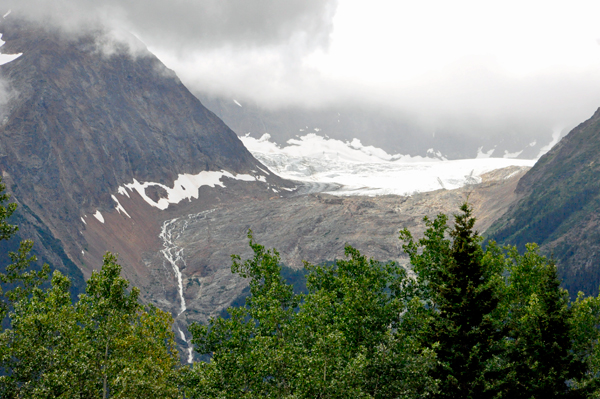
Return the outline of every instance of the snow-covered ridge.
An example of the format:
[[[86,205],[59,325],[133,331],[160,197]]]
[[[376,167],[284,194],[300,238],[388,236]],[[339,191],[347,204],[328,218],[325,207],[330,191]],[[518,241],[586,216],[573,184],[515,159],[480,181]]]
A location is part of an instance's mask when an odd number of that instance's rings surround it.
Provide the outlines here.
[[[341,189],[330,193],[337,195],[384,195],[388,194],[405,195],[442,189],[455,189],[470,184],[481,182],[481,175],[494,170],[512,166],[532,167],[536,160],[509,159],[505,158],[482,158],[492,152],[482,153],[478,159],[455,160],[446,160],[440,153],[433,150],[428,152],[436,157],[426,157],[397,154],[391,155],[382,149],[371,146],[365,146],[357,139],[348,142],[327,138],[311,133],[296,139],[289,140],[286,146],[281,147],[270,141],[270,137],[267,133],[258,140],[249,136],[240,137],[244,144],[254,155],[273,172],[284,178],[317,183],[336,183],[342,185]]]

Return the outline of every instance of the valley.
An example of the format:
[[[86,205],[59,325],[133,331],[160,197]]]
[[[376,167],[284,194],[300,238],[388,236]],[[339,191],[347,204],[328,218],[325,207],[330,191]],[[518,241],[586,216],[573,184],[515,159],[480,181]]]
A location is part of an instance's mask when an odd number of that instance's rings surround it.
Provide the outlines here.
[[[600,107],[600,65],[596,32],[598,4],[552,5],[445,3],[243,0],[175,2],[5,0],[0,11],[0,397],[15,398],[370,398],[598,398],[600,389]]]
[[[175,319],[176,338],[187,362],[193,361],[188,326],[194,322],[204,324],[246,295],[248,282],[231,273],[231,254],[250,257],[247,235],[251,229],[258,243],[280,251],[282,264],[298,271],[305,261],[315,264],[342,259],[347,244],[369,257],[410,266],[397,232],[406,227],[418,235],[424,233],[423,217],[454,213],[466,200],[473,206],[479,232],[486,232],[492,225],[491,237],[512,245],[506,234],[498,236],[498,223],[504,223],[532,194],[525,186],[555,151],[543,156],[541,160],[491,157],[494,151],[477,148],[477,159],[446,159],[444,151],[434,149],[393,154],[355,138],[347,141],[330,137],[319,129],[298,134],[279,144],[265,131],[260,138],[230,128],[191,93],[167,67],[138,42],[135,52],[114,42],[114,53],[103,54],[104,35],[67,38],[55,31],[8,18],[0,26],[5,54],[21,54],[0,66],[1,77],[9,81],[13,94],[2,109],[4,119],[0,127],[0,168],[9,192],[20,206],[17,215],[21,228],[19,237],[33,238],[40,264],[45,261],[72,278],[74,298],[101,263],[106,251],[117,254],[124,276],[141,290],[141,300],[169,312]],[[218,102],[206,100],[209,106],[217,107]]]
[[[75,279],[75,290],[101,265],[103,255],[108,251],[118,254],[124,276],[141,290],[141,299],[171,313],[176,319],[180,344],[186,346],[186,329],[190,322],[204,323],[227,308],[245,290],[247,283],[231,274],[231,254],[249,255],[246,235],[251,228],[260,244],[279,249],[286,266],[298,269],[304,260],[317,263],[339,259],[348,243],[370,257],[407,263],[396,234],[404,226],[422,232],[422,217],[452,212],[467,198],[474,204],[482,232],[515,201],[514,186],[534,161],[512,159],[444,160],[441,154],[430,151],[427,156],[391,155],[375,147],[310,135],[281,148],[265,139],[240,138],[188,91],[177,77],[139,43],[134,57],[125,46],[107,56],[101,53],[105,42],[91,35],[67,39],[58,32],[9,18],[2,21],[3,52],[22,54],[0,67],[15,93],[3,110],[5,117],[0,129],[0,166],[5,184],[20,206],[21,236],[34,238],[38,257]]]
[[[247,259],[251,253],[246,236],[250,228],[257,242],[280,251],[284,265],[296,269],[303,267],[303,261],[318,263],[343,258],[346,244],[354,246],[366,256],[406,264],[408,260],[402,249],[402,243],[398,238],[398,230],[408,228],[420,235],[424,230],[423,217],[433,217],[439,213],[453,213],[467,198],[473,206],[478,219],[477,228],[484,232],[517,198],[513,191],[528,167],[513,166],[482,174],[481,182],[452,190],[443,189],[406,196],[389,195],[379,196],[338,196],[325,193],[302,193],[303,182],[295,181],[299,188],[282,196],[271,192],[269,199],[257,194],[268,190],[257,190],[256,197],[236,197],[243,188],[234,189],[215,187],[200,190],[201,202],[189,203],[161,212],[144,203],[141,207],[146,210],[139,214],[134,205],[136,194],[121,202],[131,219],[115,210],[105,214],[105,224],[90,218],[83,235],[87,242],[95,243],[85,257],[100,257],[106,248],[119,254],[124,266],[124,275],[141,288],[143,299],[171,312],[183,331],[192,322],[207,323],[210,317],[218,315],[244,292],[248,282],[231,273],[231,254],[237,254]],[[149,213],[157,220],[152,225],[136,225],[136,220],[148,221]],[[133,268],[128,265],[136,261],[144,267]],[[131,235],[136,235],[135,245],[131,245]],[[140,245],[142,237],[146,245]]]

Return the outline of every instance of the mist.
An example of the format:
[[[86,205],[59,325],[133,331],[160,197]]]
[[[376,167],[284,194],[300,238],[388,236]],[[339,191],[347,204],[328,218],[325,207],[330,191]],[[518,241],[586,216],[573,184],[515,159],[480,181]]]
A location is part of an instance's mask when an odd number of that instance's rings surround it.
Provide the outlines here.
[[[192,91],[254,104],[270,111],[294,107],[310,110],[337,107],[355,107],[399,115],[424,136],[431,136],[442,130],[458,136],[475,137],[523,135],[532,140],[539,139],[539,147],[551,142],[557,131],[562,135],[587,118],[600,106],[600,32],[594,19],[599,7],[592,2],[576,1],[567,5],[551,5],[538,1],[524,2],[509,1],[493,7],[466,0],[451,5],[441,1],[429,1],[422,5],[406,2],[317,0],[269,1],[265,0],[139,1],[73,1],[7,0],[4,7],[12,10],[11,15],[59,27],[72,35],[98,25],[131,32],[179,76]]]

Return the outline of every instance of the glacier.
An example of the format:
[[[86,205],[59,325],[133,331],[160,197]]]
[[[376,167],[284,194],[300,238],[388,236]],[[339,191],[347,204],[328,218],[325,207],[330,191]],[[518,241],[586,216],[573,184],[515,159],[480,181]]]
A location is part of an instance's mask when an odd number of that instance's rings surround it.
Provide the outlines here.
[[[270,134],[265,134],[258,139],[246,135],[240,138],[251,153],[274,173],[284,178],[302,182],[323,184],[330,187],[334,186],[339,187],[328,194],[345,196],[350,195],[409,195],[441,189],[456,189],[467,185],[481,182],[481,175],[499,169],[511,166],[532,167],[537,159],[495,158],[481,156],[475,159],[446,160],[439,151],[431,151],[429,157],[415,156],[398,154],[392,155],[380,148],[363,145],[357,138],[346,142],[311,133],[288,141],[286,146],[280,146],[270,140]]]

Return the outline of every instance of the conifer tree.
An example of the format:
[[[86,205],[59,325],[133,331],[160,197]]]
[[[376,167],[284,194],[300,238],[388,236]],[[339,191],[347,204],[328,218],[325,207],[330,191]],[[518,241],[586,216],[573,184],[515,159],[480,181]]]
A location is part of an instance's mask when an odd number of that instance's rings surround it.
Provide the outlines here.
[[[502,388],[503,397],[517,398],[584,398],[591,385],[574,390],[572,382],[583,377],[586,366],[584,362],[576,356],[574,341],[573,309],[569,307],[569,296],[566,290],[561,289],[555,264],[539,254],[536,244],[528,244],[526,253],[521,256],[514,247],[509,251],[507,280],[505,300],[502,306],[508,332],[505,344],[504,359],[506,366]],[[588,340],[593,337],[588,334],[585,339]]]
[[[433,221],[426,219],[427,229],[424,238],[416,242],[407,230],[402,231],[400,238],[408,242],[403,246],[409,256],[422,288],[421,293],[428,301],[433,316],[429,318],[421,336],[423,344],[437,344],[436,352],[439,364],[432,372],[432,376],[440,380],[440,391],[433,397],[446,398],[478,398],[491,397],[495,394],[489,388],[487,370],[501,339],[501,333],[493,316],[498,306],[501,281],[499,263],[486,260],[479,235],[475,230],[471,207],[465,203],[460,207],[461,213],[454,217],[454,226],[450,231],[445,215],[440,215]]]

